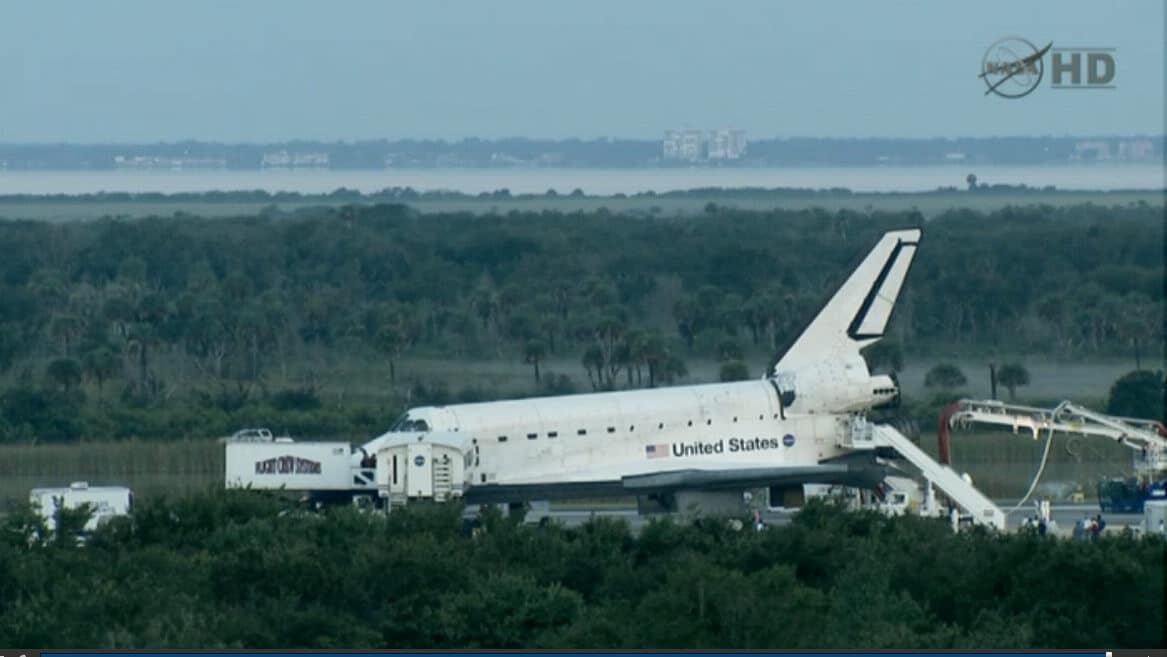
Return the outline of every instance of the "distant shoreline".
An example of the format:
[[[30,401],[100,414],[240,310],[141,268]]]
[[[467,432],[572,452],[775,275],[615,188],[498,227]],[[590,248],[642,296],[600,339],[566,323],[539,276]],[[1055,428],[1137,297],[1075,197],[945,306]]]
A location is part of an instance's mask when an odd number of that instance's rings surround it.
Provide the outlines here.
[[[917,161],[898,159],[883,161],[786,161],[766,162],[754,160],[730,161],[701,160],[692,162],[650,161],[633,164],[615,164],[579,162],[567,162],[552,164],[529,162],[502,163],[490,162],[454,164],[418,164],[391,166],[260,166],[250,167],[186,165],[158,166],[107,165],[95,166],[16,166],[0,161],[0,175],[8,173],[32,174],[51,173],[126,173],[188,174],[209,172],[236,174],[275,173],[299,173],[304,174],[362,172],[486,171],[496,172],[617,170],[630,171],[717,171],[918,168],[944,167],[958,169],[1006,167],[1049,168],[1068,168],[1083,167],[1103,169],[1110,168],[1163,166],[1156,158],[1137,160],[1083,160],[1077,161],[1060,159],[1016,161],[922,160]]]
[[[1054,186],[1034,187],[1019,185],[998,184],[969,189],[945,187],[928,190],[853,191],[846,187],[824,188],[700,187],[659,192],[645,191],[632,193],[594,194],[578,189],[571,193],[525,193],[511,194],[506,187],[477,193],[440,189],[422,191],[409,187],[391,188],[367,193],[342,187],[326,193],[303,193],[295,191],[242,190],[218,190],[183,192],[111,191],[72,194],[62,193],[38,194],[0,194],[0,203],[17,202],[170,202],[179,203],[193,201],[212,203],[252,202],[271,201],[318,202],[332,206],[339,201],[405,203],[436,201],[470,201],[487,203],[500,201],[657,199],[698,198],[784,199],[809,197],[830,198],[962,197],[972,200],[983,197],[1027,195],[1038,196],[1053,195],[1081,197],[1116,196],[1134,194],[1167,194],[1167,188],[1059,189]]]
[[[1161,163],[1022,165],[945,164],[931,165],[829,166],[795,167],[635,167],[631,168],[551,167],[408,168],[363,170],[301,169],[273,169],[250,171],[187,169],[173,171],[151,170],[31,171],[0,170],[0,198],[117,195],[149,195],[150,200],[190,200],[189,194],[246,196],[251,200],[327,197],[331,203],[338,197],[367,200],[418,200],[419,196],[449,200],[518,197],[624,197],[700,193],[737,196],[842,195],[906,193],[917,194],[967,192],[969,174],[976,176],[978,186],[1006,192],[1061,191],[1090,192],[1164,190],[1164,168]]]
[[[742,142],[726,148],[708,149],[708,131],[687,131],[695,148],[677,148],[675,131],[664,130],[648,138],[554,138],[368,139],[349,141],[292,140],[261,143],[229,143],[193,140],[153,143],[0,143],[0,169],[15,171],[162,171],[176,168],[209,171],[255,172],[272,170],[377,171],[385,170],[470,168],[489,170],[564,168],[580,170],[614,168],[668,171],[696,167],[738,170],[781,167],[970,166],[1019,166],[1078,165],[1096,162],[1160,163],[1164,153],[1165,135],[1155,134],[1002,137],[874,138],[772,137],[740,133]]]
[[[994,187],[975,191],[949,189],[918,192],[853,192],[844,189],[824,190],[794,189],[695,189],[660,193],[616,194],[535,194],[436,192],[425,193],[403,189],[367,194],[351,190],[321,194],[250,192],[145,193],[106,193],[75,195],[0,195],[0,220],[83,221],[112,217],[117,218],[173,217],[210,218],[237,216],[295,216],[352,205],[405,204],[424,215],[447,213],[504,214],[511,212],[612,212],[634,217],[672,217],[716,213],[724,210],[765,211],[777,209],[819,210],[829,212],[918,211],[927,219],[958,208],[990,213],[1008,206],[1020,207],[1044,205],[1062,207],[1091,203],[1107,206],[1142,204],[1163,207],[1167,189],[1098,191],[1043,189],[1016,187]]]

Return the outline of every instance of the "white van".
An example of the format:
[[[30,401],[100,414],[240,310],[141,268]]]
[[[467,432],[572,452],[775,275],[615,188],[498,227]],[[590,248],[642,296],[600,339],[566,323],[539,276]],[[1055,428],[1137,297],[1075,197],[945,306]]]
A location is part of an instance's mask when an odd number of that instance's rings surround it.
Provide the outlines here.
[[[55,511],[58,505],[66,509],[75,509],[88,503],[94,511],[83,530],[92,531],[112,517],[129,514],[132,508],[133,496],[131,490],[125,487],[90,487],[87,482],[73,482],[68,488],[35,488],[30,491],[30,505],[41,515],[50,531],[56,530]]]

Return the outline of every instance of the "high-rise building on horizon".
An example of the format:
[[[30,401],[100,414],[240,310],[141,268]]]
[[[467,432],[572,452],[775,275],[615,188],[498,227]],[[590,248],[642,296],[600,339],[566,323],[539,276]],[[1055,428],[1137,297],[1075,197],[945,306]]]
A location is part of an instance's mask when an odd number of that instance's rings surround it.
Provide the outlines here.
[[[709,131],[690,129],[678,130],[666,130],[662,146],[662,154],[665,161],[695,162],[702,161],[723,161],[740,159],[746,152],[746,139],[744,130],[724,129]]]
[[[744,130],[732,129],[723,129],[710,132],[707,151],[708,160],[733,160],[740,159],[746,153],[746,139]]]
[[[666,130],[663,146],[663,156],[665,160],[695,162],[706,158],[706,139],[703,131],[692,129]]]

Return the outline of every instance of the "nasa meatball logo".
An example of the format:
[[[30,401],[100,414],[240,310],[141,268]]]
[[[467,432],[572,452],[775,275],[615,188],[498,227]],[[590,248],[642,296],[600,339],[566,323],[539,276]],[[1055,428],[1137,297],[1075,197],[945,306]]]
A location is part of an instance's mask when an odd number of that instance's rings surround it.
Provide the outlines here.
[[[786,434],[782,440],[783,445],[787,447],[792,447],[795,443],[795,437],[791,434]]]
[[[425,457],[421,455],[415,456],[414,463],[416,467],[422,467],[425,463]]]
[[[1042,57],[1052,48],[1052,43],[1039,50],[1031,41],[1018,37],[1005,37],[994,42],[985,53],[982,61],[980,77],[984,82],[987,88],[984,95],[993,94],[1006,98],[1021,98],[1035,90],[1041,82],[1044,72]]]

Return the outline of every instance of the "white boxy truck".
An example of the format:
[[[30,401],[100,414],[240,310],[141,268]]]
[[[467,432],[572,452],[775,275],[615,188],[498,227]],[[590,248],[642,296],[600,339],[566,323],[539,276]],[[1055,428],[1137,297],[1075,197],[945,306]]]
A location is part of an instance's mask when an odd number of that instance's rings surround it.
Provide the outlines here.
[[[295,442],[283,438],[268,442],[226,442],[225,472],[226,487],[271,490],[312,491],[349,491],[362,487],[353,479],[360,474],[353,469],[351,450],[347,443],[329,442]]]
[[[387,447],[367,456],[362,449],[355,452],[347,442],[294,441],[289,438],[276,438],[268,443],[230,438],[225,440],[225,484],[228,489],[283,490],[307,493],[317,502],[348,500],[358,504],[378,499],[391,507],[401,505],[411,498],[430,498],[441,501],[461,495],[465,484],[466,468],[474,452],[461,443],[468,439],[464,436],[452,434]]]
[[[132,509],[133,497],[130,488],[113,486],[103,487],[90,487],[87,482],[73,482],[69,487],[55,488],[35,488],[30,491],[30,505],[41,515],[50,531],[55,531],[56,527],[55,511],[58,505],[66,509],[76,509],[87,503],[92,508],[93,512],[85,527],[85,531],[92,531],[112,517],[129,514]]]

